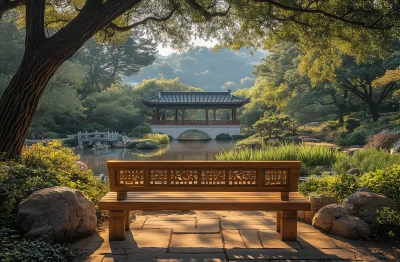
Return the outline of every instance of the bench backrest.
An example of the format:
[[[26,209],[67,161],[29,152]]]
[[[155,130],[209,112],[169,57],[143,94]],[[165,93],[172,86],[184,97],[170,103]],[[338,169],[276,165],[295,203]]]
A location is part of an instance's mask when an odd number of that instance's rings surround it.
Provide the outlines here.
[[[257,192],[284,192],[283,197],[289,195],[285,192],[296,192],[298,188],[298,183],[301,165],[301,161],[117,161],[113,160],[107,162],[110,187],[110,191],[122,193],[120,198],[124,198],[123,193],[129,191],[206,191]]]

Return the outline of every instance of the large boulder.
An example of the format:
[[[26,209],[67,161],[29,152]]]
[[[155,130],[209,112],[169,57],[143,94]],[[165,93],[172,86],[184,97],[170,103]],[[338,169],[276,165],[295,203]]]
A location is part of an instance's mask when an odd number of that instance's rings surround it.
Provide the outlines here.
[[[315,195],[317,196],[312,196],[310,197],[311,207],[311,211],[298,211],[298,217],[306,222],[311,223],[314,216],[321,208],[327,205],[334,204],[338,203],[337,202],[334,198],[329,196],[323,195]]]
[[[341,206],[337,204],[332,204],[324,207],[320,209],[318,213],[314,217],[312,223],[314,227],[320,228],[335,235],[341,236],[347,238],[363,238],[368,239],[371,233],[369,225],[361,219],[350,214]]]
[[[348,196],[344,201],[343,205],[347,212],[362,219],[367,222],[370,223],[374,221],[377,215],[377,211],[382,210],[385,206],[392,209],[396,209],[394,201],[388,197],[370,192],[362,192],[358,191]]]
[[[64,187],[57,186],[36,191],[19,204],[17,218],[17,228],[23,233],[25,238],[32,239],[42,235],[46,235],[56,242],[60,243],[87,235],[96,231],[97,223],[96,211],[93,203],[83,195],[81,191]]]

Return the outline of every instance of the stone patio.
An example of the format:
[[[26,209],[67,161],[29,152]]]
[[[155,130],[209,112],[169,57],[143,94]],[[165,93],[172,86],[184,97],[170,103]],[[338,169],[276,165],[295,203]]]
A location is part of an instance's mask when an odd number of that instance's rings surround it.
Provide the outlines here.
[[[307,224],[298,222],[298,242],[283,242],[275,229],[275,212],[239,212],[227,211],[215,212],[193,211],[173,213],[175,212],[146,212],[136,215],[130,226],[130,231],[126,231],[126,241],[108,241],[108,228],[106,227],[93,236],[80,240],[72,245],[74,252],[80,256],[82,260],[103,262],[120,261],[248,261],[256,260],[275,261],[383,261],[382,256],[374,256],[362,249],[363,241],[350,241],[342,239],[323,233]]]

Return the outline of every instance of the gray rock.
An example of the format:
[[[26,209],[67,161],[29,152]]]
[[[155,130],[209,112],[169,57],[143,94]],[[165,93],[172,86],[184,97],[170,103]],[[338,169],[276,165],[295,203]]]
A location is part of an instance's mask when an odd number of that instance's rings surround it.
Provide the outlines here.
[[[376,194],[371,192],[355,192],[347,197],[343,202],[343,206],[346,210],[346,211],[355,216],[359,217],[365,221],[369,223],[373,222],[377,215],[377,211],[381,210],[386,207],[393,209],[397,209],[393,200],[385,196]]]
[[[347,153],[351,156],[357,151],[362,150],[364,149],[362,148],[352,148],[348,149]]]
[[[352,175],[358,175],[360,172],[358,168],[353,168],[349,169],[346,173]]]
[[[335,235],[341,236],[347,238],[362,238],[369,239],[371,232],[369,225],[361,219],[357,217],[353,216],[349,213],[341,206],[337,204],[332,204],[324,207],[320,209],[318,213],[314,217],[312,223],[313,226],[321,229],[331,233]]]
[[[111,145],[113,149],[114,148],[123,148],[125,147],[123,141],[113,141]]]
[[[97,220],[95,207],[92,202],[85,197],[81,191],[64,187],[57,186],[37,191],[32,194],[22,202],[19,205],[17,217],[17,228],[23,233],[25,238],[31,239],[43,235],[47,235],[53,240],[58,243],[62,243],[66,241],[88,235],[96,231],[97,225]]]
[[[323,195],[318,195],[316,196],[312,196],[310,197],[311,207],[311,211],[298,211],[298,218],[305,221],[305,222],[312,223],[313,218],[316,213],[323,207],[331,204],[335,204],[338,202],[334,198],[329,196]]]
[[[359,192],[371,192],[373,191],[369,188],[367,187],[364,187],[360,188],[356,191]]]

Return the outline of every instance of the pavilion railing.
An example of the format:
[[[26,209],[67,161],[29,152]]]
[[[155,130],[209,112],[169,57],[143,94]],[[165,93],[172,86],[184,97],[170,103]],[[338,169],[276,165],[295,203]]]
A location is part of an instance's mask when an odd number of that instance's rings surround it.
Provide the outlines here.
[[[151,120],[150,123],[152,125],[240,125],[240,121],[238,120],[189,120]]]

